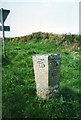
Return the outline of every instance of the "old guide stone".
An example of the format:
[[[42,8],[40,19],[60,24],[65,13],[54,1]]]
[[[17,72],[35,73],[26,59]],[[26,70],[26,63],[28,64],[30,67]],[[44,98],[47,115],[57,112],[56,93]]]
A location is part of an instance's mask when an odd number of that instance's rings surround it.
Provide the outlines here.
[[[34,55],[33,58],[33,62],[34,70],[35,78],[37,93],[37,95],[45,99],[50,98],[48,97],[53,97],[59,94],[59,85],[60,71],[61,55],[57,54],[47,54],[45,55]]]

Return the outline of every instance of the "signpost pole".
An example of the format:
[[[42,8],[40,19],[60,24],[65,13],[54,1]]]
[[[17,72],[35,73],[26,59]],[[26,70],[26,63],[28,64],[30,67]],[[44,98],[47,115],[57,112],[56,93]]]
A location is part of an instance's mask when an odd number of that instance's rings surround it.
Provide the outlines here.
[[[1,27],[0,25],[0,31],[2,31],[3,41],[3,53],[4,59],[6,56],[6,43],[4,31],[10,31],[10,26],[4,26],[4,23],[10,11],[11,10],[4,10],[2,7],[0,10],[0,21],[2,25]]]
[[[1,8],[1,18],[2,24],[2,28],[3,40],[3,49],[4,59],[6,56],[6,49],[5,36],[4,31],[4,27],[3,14],[3,8]]]

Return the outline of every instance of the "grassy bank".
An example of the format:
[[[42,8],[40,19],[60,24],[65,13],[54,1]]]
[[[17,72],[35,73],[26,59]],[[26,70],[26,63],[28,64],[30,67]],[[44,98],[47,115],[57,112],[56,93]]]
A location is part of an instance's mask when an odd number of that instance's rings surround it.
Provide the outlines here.
[[[2,81],[3,85],[2,84],[3,90],[3,94],[2,92],[3,98],[3,118],[47,118],[51,119],[58,118],[65,118],[69,119],[80,118],[81,120],[81,103],[80,99],[81,97],[81,93],[80,89],[81,83],[79,76],[79,42],[80,38],[77,36],[69,35],[56,35],[50,34],[52,35],[40,33],[35,34],[35,33],[31,35],[30,36],[30,37],[27,36],[19,38],[7,39],[7,56],[5,60],[3,57],[3,66],[2,71],[3,71],[2,75],[3,79]],[[56,99],[50,98],[50,99],[46,101],[36,95],[36,87],[34,75],[33,64],[32,59],[32,55],[37,54],[47,54],[49,53],[54,53],[61,54],[62,56],[61,65],[60,86],[60,95],[61,96]]]

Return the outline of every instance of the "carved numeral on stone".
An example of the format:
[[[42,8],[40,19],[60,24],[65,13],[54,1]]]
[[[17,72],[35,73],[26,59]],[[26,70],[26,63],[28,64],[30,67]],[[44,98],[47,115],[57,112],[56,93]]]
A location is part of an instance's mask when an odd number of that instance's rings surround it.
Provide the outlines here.
[[[38,63],[40,68],[44,68],[45,67],[45,63],[43,61],[39,61],[36,63]]]

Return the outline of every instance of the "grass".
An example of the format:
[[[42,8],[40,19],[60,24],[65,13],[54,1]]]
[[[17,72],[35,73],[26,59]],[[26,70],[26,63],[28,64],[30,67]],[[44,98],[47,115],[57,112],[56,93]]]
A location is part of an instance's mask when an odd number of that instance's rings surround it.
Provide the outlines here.
[[[66,43],[56,44],[58,42],[55,40],[46,40],[48,39],[42,40],[37,40],[34,39],[27,41],[24,42],[20,40],[10,41],[7,42],[7,56],[5,60],[3,57],[2,80],[2,85],[3,89],[2,93],[3,101],[2,107],[3,111],[3,118],[44,118],[53,119],[62,118],[60,119],[66,118],[70,120],[75,119],[73,118],[81,119],[81,94],[80,87],[81,83],[79,77],[79,54],[78,49],[77,43],[67,44]],[[58,53],[62,55],[61,66],[60,85],[60,96],[56,99],[50,98],[48,101],[44,100],[36,95],[36,86],[35,82],[33,66],[32,55],[37,54],[47,54],[50,53]],[[73,45],[77,47],[73,47]]]

